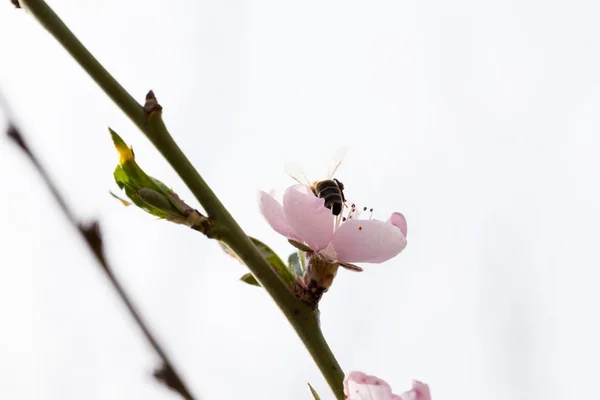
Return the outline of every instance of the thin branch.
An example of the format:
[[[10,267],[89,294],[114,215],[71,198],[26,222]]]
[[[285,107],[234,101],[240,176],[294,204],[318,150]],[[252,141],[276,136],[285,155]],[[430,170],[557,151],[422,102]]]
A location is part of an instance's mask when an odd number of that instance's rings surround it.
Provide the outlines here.
[[[161,367],[153,373],[156,379],[178,393],[186,400],[194,400],[182,379],[175,370],[165,351],[150,330],[114,273],[105,256],[99,223],[95,221],[85,223],[78,221],[74,213],[68,206],[47,172],[40,163],[38,159],[32,152],[16,125],[9,118],[9,125],[7,129],[7,134],[26,155],[34,166],[71,225],[79,231],[115,290],[149,343],[160,358],[162,363]],[[8,111],[5,103],[0,100],[0,104]]]
[[[220,239],[232,248],[244,262],[261,285],[269,294],[280,308],[303,342],[338,399],[344,400],[343,383],[344,374],[322,334],[317,317],[312,309],[298,300],[281,280],[248,237],[199,174],[171,136],[162,120],[160,110],[151,106],[145,110],[108,72],[83,45],[54,12],[43,0],[25,0],[25,6],[70,54],[104,91],[138,127],[155,146],[175,170],[207,212],[209,217],[214,219],[220,230]],[[155,101],[154,95],[150,92],[147,101]]]

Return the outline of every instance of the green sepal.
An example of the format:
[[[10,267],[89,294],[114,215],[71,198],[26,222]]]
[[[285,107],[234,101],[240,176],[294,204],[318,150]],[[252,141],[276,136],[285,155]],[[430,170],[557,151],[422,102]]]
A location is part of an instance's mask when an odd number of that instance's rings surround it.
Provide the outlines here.
[[[316,391],[311,385],[308,381],[307,383],[308,385],[314,400],[321,400],[319,395],[318,395]]]
[[[288,239],[288,242],[295,247],[300,250],[306,252],[313,252],[313,251],[310,247],[303,243],[296,241],[292,239]]]
[[[250,285],[258,286],[260,287],[261,286],[256,279],[251,273],[247,273],[240,278],[240,280]]]

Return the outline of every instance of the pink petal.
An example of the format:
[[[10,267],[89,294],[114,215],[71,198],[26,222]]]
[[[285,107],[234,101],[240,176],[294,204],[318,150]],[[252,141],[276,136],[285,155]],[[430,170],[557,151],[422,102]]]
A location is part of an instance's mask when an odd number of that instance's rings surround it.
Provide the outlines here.
[[[392,216],[387,222],[372,220],[348,220],[341,225],[335,232],[332,239],[332,243],[337,254],[338,260],[343,262],[356,263],[364,262],[371,263],[381,263],[390,259],[397,255],[405,248],[407,243],[406,238],[400,227],[395,226],[393,222],[399,222],[399,217]]]
[[[395,226],[399,228],[405,237],[407,237],[407,224],[406,219],[403,214],[402,214],[398,212],[394,212],[390,217],[387,222],[390,222]]]
[[[306,185],[299,184],[289,187],[284,194],[283,209],[285,219],[296,235],[315,251],[319,251],[328,246],[332,239],[334,224],[333,225],[334,217],[331,211],[324,206],[324,200],[315,196]]]
[[[400,400],[431,400],[430,390],[428,385],[418,381],[414,380],[413,383],[413,387],[411,391],[405,392],[400,395]]]
[[[384,381],[374,376],[369,376],[361,372],[354,371],[347,374],[344,383],[344,393],[348,400],[402,400],[399,396],[393,394],[390,385]]]
[[[294,232],[285,219],[282,205],[272,196],[263,191],[259,191],[259,207],[262,214],[268,223],[275,231],[288,238],[291,238],[297,241],[297,237]]]

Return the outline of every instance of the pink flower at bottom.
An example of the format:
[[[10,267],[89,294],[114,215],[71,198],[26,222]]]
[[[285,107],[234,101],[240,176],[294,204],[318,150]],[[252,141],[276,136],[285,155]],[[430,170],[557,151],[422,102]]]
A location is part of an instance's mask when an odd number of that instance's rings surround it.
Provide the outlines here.
[[[431,400],[431,395],[428,385],[414,380],[412,389],[399,395],[393,394],[390,385],[384,381],[374,376],[370,376],[358,371],[353,371],[346,375],[344,382],[344,393],[347,400]]]
[[[314,251],[329,259],[346,263],[381,263],[398,255],[406,246],[407,223],[402,213],[394,212],[387,221],[349,219],[335,227],[335,218],[330,209],[325,207],[323,198],[316,197],[307,185],[298,184],[290,187],[285,192],[282,205],[272,196],[262,191],[259,195],[259,204],[261,212],[271,227],[276,231],[289,239],[304,243]]]

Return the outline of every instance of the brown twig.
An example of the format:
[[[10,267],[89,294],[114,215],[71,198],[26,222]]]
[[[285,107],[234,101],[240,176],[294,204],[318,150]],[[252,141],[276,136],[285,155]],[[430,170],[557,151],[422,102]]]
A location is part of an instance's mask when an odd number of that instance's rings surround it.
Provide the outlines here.
[[[75,215],[68,206],[47,172],[42,166],[25,141],[19,130],[7,114],[10,123],[7,129],[7,135],[26,155],[40,175],[69,222],[79,231],[115,290],[149,343],[162,361],[161,366],[153,374],[158,381],[180,394],[186,400],[194,400],[182,379],[175,370],[165,351],[150,330],[112,270],[105,256],[99,224],[96,220],[85,223],[78,221]],[[7,104],[0,99],[0,106],[5,109],[8,115]]]

